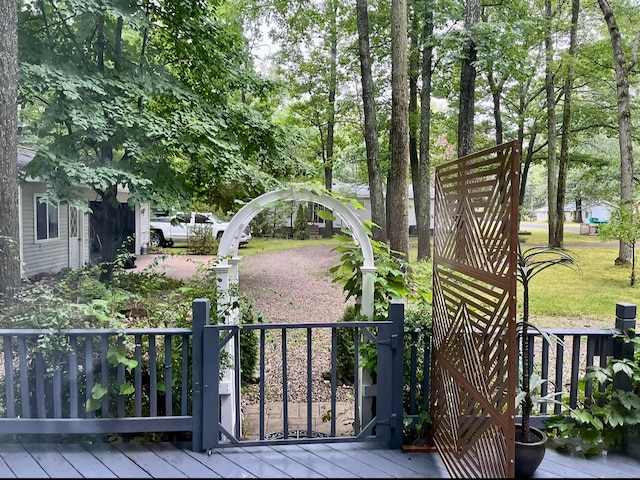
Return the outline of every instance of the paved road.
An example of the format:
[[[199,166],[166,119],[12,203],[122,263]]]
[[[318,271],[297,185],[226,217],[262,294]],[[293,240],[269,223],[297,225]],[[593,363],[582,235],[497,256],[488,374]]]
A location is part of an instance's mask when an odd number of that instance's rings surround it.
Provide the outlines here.
[[[522,222],[520,222],[521,229],[542,229],[547,230],[548,226],[548,223],[523,222]],[[569,225],[565,224],[563,229],[567,232],[579,232],[579,226],[575,224]]]

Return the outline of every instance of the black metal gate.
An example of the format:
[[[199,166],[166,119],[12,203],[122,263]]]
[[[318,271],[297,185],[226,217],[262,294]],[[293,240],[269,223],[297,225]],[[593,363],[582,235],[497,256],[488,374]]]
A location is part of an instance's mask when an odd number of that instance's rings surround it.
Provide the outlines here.
[[[209,325],[209,299],[194,301],[193,342],[193,449],[199,451],[231,446],[270,445],[274,444],[382,440],[391,448],[401,448],[403,432],[403,375],[404,307],[403,303],[391,303],[388,321],[279,324],[258,324],[244,325],[242,329],[256,332],[260,340],[260,385],[261,393],[259,403],[261,423],[258,439],[243,440],[240,373],[240,327],[236,325]],[[331,377],[332,401],[329,415],[330,431],[320,436],[313,430],[311,412],[313,407],[312,402],[311,380],[322,372],[312,372],[313,332],[328,330],[331,336]],[[351,435],[337,436],[336,431],[336,390],[337,334],[339,329],[349,329],[354,335],[355,393],[352,406],[353,430]],[[265,417],[264,370],[265,341],[270,332],[282,338],[283,413],[279,436],[265,430],[263,421]],[[289,426],[287,380],[289,374],[307,376],[307,428],[292,434]],[[306,372],[288,372],[286,359],[288,354],[286,337],[298,332],[306,342],[308,364]],[[361,363],[361,350],[365,344],[376,350],[376,365],[370,370],[376,383],[363,386],[361,380],[365,368]],[[220,368],[221,358],[230,354],[233,367],[225,382]],[[375,396],[373,412],[363,412],[366,404],[360,400],[364,396]]]

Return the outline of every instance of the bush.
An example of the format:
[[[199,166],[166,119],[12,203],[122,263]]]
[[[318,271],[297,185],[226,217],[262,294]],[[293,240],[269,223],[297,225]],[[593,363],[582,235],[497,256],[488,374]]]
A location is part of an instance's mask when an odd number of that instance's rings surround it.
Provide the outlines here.
[[[358,332],[358,329],[352,328],[339,328],[337,331],[337,352],[336,367],[338,380],[345,384],[353,385],[355,379],[354,375],[355,367],[355,336]],[[347,305],[340,321],[345,322],[351,322],[366,319],[360,316],[355,305]]]
[[[293,234],[295,239],[302,240],[306,240],[310,238],[309,226],[308,224],[309,212],[308,208],[304,203],[299,203],[294,223],[294,230]]]
[[[258,332],[254,330],[241,329],[240,334],[240,352],[241,380],[243,384],[250,383],[255,383],[255,374],[259,359],[259,341]],[[262,313],[255,307],[249,298],[245,296],[240,301],[240,325],[262,323],[264,320]]]
[[[212,229],[196,226],[191,229],[189,234],[188,241],[187,253],[197,255],[216,255],[219,242],[217,238],[215,238]]]

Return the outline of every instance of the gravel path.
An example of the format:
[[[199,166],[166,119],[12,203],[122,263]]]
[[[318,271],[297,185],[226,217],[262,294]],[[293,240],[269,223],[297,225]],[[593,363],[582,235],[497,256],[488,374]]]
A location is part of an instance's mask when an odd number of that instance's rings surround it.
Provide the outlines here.
[[[238,253],[242,258],[239,265],[239,291],[250,298],[255,308],[262,312],[266,324],[323,323],[340,321],[347,305],[352,304],[353,298],[346,302],[341,284],[331,282],[333,278],[329,270],[339,263],[340,254],[332,251],[333,246],[313,246],[254,254],[242,257],[242,249]],[[288,330],[287,337],[288,398],[290,402],[306,402],[307,392],[307,365],[306,328],[294,331]],[[330,371],[331,363],[330,354],[331,334],[328,329],[314,329],[312,341],[312,401],[327,402],[331,400],[330,382],[324,380],[322,374]],[[214,261],[214,256],[179,255],[162,258],[157,255],[142,255],[138,257],[136,271],[140,271],[155,261],[161,262],[159,268],[169,276],[187,281],[202,265]],[[272,330],[267,336],[265,357],[266,401],[282,401],[282,345],[280,331]],[[243,386],[243,403],[249,404],[258,402],[258,385]],[[353,397],[353,388],[349,386],[338,386],[336,401],[347,401]]]
[[[347,305],[352,303],[351,299],[346,303],[341,284],[332,282],[332,275],[329,270],[339,262],[339,254],[331,251],[332,246],[311,246],[246,256],[241,260],[239,270],[240,291],[251,299],[254,306],[263,314],[265,323],[319,323],[340,321]],[[307,348],[306,329],[287,332],[287,358],[288,380],[287,385],[289,402],[305,402],[307,395]],[[314,332],[312,340],[312,401],[331,401],[330,383],[322,378],[322,374],[331,370],[330,356],[331,334],[329,329]],[[265,361],[266,401],[278,401],[282,399],[282,338],[279,330],[273,330],[267,336]],[[349,386],[339,386],[335,400],[345,401],[353,397],[353,388]],[[257,386],[250,386],[243,397],[244,402],[252,403],[257,400]]]

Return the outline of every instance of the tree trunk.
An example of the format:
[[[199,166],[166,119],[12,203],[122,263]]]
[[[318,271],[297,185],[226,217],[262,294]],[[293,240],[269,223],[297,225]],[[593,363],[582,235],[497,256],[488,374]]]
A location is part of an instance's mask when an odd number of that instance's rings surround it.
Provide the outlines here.
[[[359,48],[364,116],[364,134],[366,149],[368,177],[371,208],[371,220],[378,227],[373,227],[372,231],[373,239],[382,242],[387,243],[386,226],[386,212],[383,183],[380,165],[378,135],[378,128],[376,115],[375,96],[372,72],[372,64],[369,43],[369,28],[367,4],[367,0],[356,0]]]
[[[503,142],[503,124],[501,116],[501,96],[503,87],[502,83],[498,84],[496,83],[493,72],[493,68],[490,67],[487,73],[487,78],[492,95],[493,103],[493,112],[495,127],[495,137],[496,145],[501,145]]]
[[[558,209],[557,200],[557,171],[556,150],[557,140],[556,135],[555,92],[553,68],[554,47],[551,32],[551,24],[553,16],[551,2],[551,0],[545,0],[545,35],[546,71],[545,81],[546,91],[548,142],[547,167],[548,205],[548,241],[550,246],[558,247],[561,246],[558,242],[556,236],[557,213]]]
[[[328,102],[327,139],[327,156],[324,167],[325,179],[325,187],[328,191],[332,191],[332,183],[334,144],[335,106],[335,102],[337,83],[337,17],[337,3],[335,0],[329,3],[330,31],[330,80]],[[323,234],[324,239],[333,237],[333,220],[326,219]]]
[[[17,157],[17,107],[18,61],[17,4],[14,0],[0,0],[0,192],[0,300],[3,300],[2,295],[6,293],[8,298],[12,298],[12,291],[20,286],[21,276],[20,268],[19,205],[19,191]]]
[[[632,130],[628,72],[628,67],[622,43],[621,34],[617,24],[613,10],[607,0],[597,0],[605,19],[611,39],[616,79],[618,111],[619,140],[621,171],[620,186],[620,194],[621,204],[630,204],[633,200],[634,191],[633,178],[633,161]],[[630,264],[632,259],[632,250],[631,246],[619,241],[619,257],[615,260],[615,264]]]
[[[418,106],[418,78],[420,71],[419,65],[420,55],[418,44],[419,32],[419,27],[417,7],[414,1],[410,6],[411,10],[411,27],[409,33],[410,42],[409,59],[409,146],[410,169],[413,192],[413,197],[414,213],[417,219],[420,213],[421,197],[423,192],[420,189],[420,179],[421,171],[419,167],[418,140],[419,125]]]
[[[420,205],[416,212],[418,236],[418,248],[417,259],[422,260],[431,259],[431,207],[430,192],[431,188],[430,157],[430,129],[431,111],[430,107],[431,95],[433,48],[430,43],[433,32],[433,9],[430,2],[424,5],[424,10],[422,43],[424,47],[422,54],[422,69],[421,73],[422,83],[421,97],[420,148],[419,162],[420,180],[419,190],[424,193],[420,198]]]
[[[408,106],[407,19],[407,5],[406,0],[392,0],[391,24],[392,76],[391,135],[391,162],[387,192],[387,207],[388,219],[387,232],[389,240],[389,246],[394,256],[401,256],[408,262],[408,172],[409,168],[408,147]]]
[[[475,63],[477,54],[474,36],[474,28],[480,19],[481,11],[481,0],[468,0],[465,22],[465,27],[468,37],[464,45],[462,54],[460,80],[460,100],[458,122],[458,158],[472,153],[474,148],[474,119],[475,97],[476,74]]]
[[[562,246],[564,239],[564,208],[566,196],[566,182],[568,170],[569,158],[569,147],[571,120],[571,100],[574,81],[574,62],[576,55],[578,21],[580,4],[580,0],[572,0],[572,20],[570,32],[569,61],[567,68],[567,74],[564,87],[564,95],[561,145],[558,169],[557,216],[556,230],[554,236],[556,240],[557,246]]]

